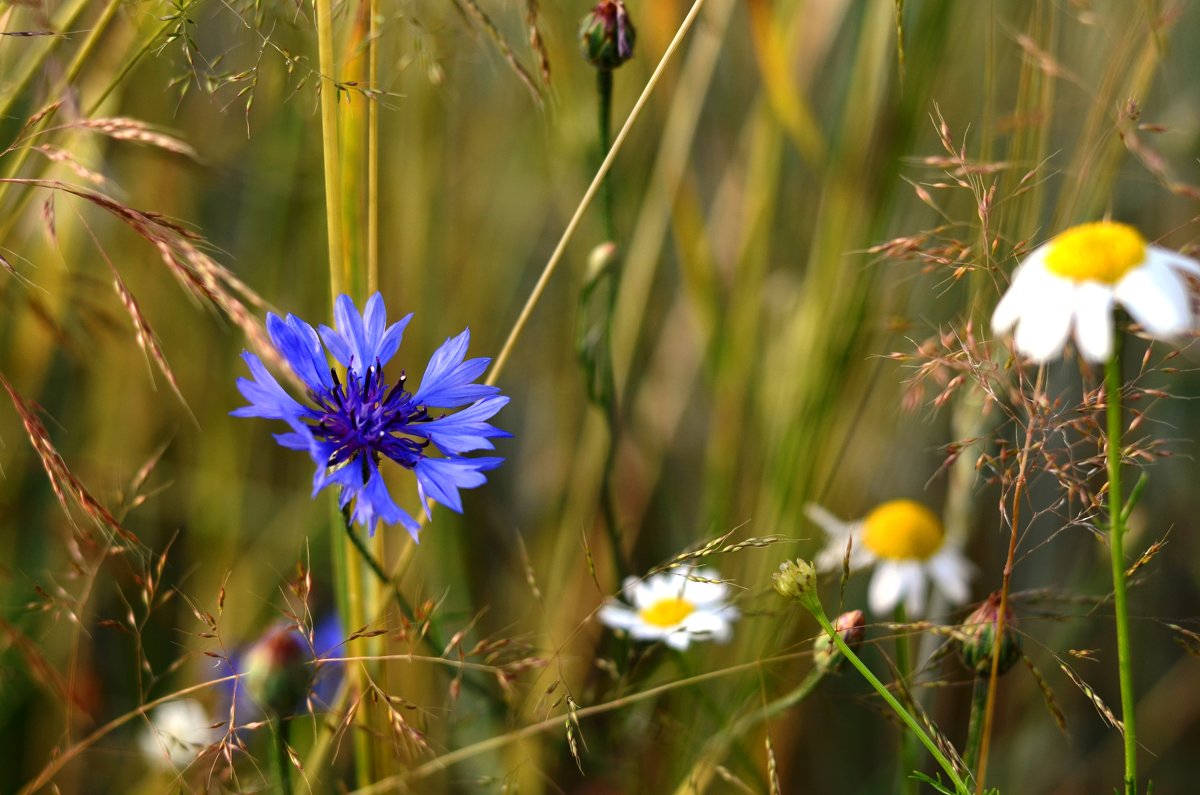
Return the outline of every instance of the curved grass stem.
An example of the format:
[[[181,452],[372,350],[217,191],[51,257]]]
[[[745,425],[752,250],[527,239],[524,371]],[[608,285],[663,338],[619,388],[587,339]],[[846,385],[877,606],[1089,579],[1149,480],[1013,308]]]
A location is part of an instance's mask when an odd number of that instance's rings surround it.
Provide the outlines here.
[[[917,739],[930,753],[949,779],[958,795],[966,795],[970,791],[953,764],[910,712],[901,704],[849,646],[833,626],[820,604],[814,600],[814,604],[804,603],[824,630],[829,634],[840,651],[877,692]]]

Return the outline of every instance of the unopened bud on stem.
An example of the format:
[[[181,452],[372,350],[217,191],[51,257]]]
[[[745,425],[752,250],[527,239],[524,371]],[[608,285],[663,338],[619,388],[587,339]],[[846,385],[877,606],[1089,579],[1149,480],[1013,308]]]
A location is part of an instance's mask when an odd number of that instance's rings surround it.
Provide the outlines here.
[[[597,69],[611,71],[632,58],[636,34],[622,0],[601,0],[582,21],[580,32],[581,47],[584,57]]]
[[[990,675],[998,620],[1000,613],[1000,593],[995,591],[960,626],[961,637],[959,647],[962,658],[967,667],[979,675]],[[1003,633],[1000,639],[1000,650],[997,674],[1004,674],[1020,659],[1022,654],[1019,634],[1016,629],[1017,618],[1010,607],[1006,606]]]
[[[860,647],[865,635],[865,618],[862,610],[854,610],[840,614],[833,623],[834,628],[848,647],[855,651]],[[836,671],[844,660],[841,651],[830,634],[824,632],[814,640],[814,665],[825,673]]]
[[[314,671],[311,650],[301,634],[293,628],[281,626],[270,631],[249,650],[242,665],[244,686],[251,697],[267,712],[280,716],[290,716],[305,699],[312,683]]]
[[[812,564],[801,559],[788,561],[781,564],[778,572],[773,575],[773,584],[777,592],[786,598],[797,600],[807,609],[815,614],[822,612],[821,606],[817,592],[817,577],[815,569]]]

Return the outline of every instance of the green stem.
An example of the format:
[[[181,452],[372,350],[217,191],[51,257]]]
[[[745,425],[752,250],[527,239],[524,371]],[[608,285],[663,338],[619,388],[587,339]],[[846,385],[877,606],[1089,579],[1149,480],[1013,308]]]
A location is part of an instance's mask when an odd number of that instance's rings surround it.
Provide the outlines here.
[[[1110,527],[1110,544],[1121,698],[1125,767],[1125,795],[1137,795],[1137,746],[1135,724],[1135,699],[1133,690],[1130,634],[1123,545],[1125,528],[1125,514],[1123,510],[1120,471],[1122,456],[1122,404],[1121,400],[1122,380],[1120,361],[1120,337],[1115,335],[1113,353],[1106,365],[1108,504]]]
[[[978,758],[983,733],[989,682],[989,677],[977,674],[973,681],[972,697],[967,737],[964,756],[964,762],[967,769],[972,771]]]
[[[931,754],[953,784],[955,792],[961,795],[966,795],[970,792],[954,766],[937,745],[927,734],[919,723],[911,714],[891,693],[841,637],[831,623],[819,604],[812,606],[806,604],[818,622],[831,637],[841,652],[877,692]]]
[[[607,157],[611,144],[611,116],[613,85],[613,75],[611,70],[597,69],[598,113],[598,129],[602,162]],[[606,172],[603,181],[603,216],[606,235],[609,241],[615,242],[614,204],[611,174]]]
[[[278,791],[287,795],[292,792],[290,771],[291,767],[290,756],[288,750],[288,737],[290,733],[290,724],[281,717],[277,715],[271,722],[271,732],[273,739],[273,750],[272,759],[276,782],[279,787]]]
[[[905,795],[914,795],[916,782],[910,775],[916,768],[916,750],[913,736],[906,732],[901,735],[900,764],[900,784],[899,791]],[[898,677],[906,688],[912,669],[908,633],[902,630],[896,635],[896,665]],[[894,608],[894,622],[902,626],[907,624],[907,615],[902,602]]]

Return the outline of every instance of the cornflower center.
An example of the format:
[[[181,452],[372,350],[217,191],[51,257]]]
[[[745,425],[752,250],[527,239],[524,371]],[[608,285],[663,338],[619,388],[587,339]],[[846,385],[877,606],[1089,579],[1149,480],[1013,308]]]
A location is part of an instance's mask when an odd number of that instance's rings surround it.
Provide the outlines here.
[[[1051,240],[1045,259],[1046,269],[1057,275],[1077,282],[1096,281],[1108,284],[1116,284],[1130,271],[1145,262],[1146,242],[1137,230],[1125,224],[1105,221],[1083,224],[1067,230]]]
[[[913,500],[893,500],[879,505],[869,513],[864,521],[863,542],[866,548],[881,558],[896,560],[915,559],[926,560],[942,548],[944,533],[940,521],[927,507]]]
[[[318,408],[310,414],[313,436],[334,446],[327,460],[328,468],[333,469],[359,459],[366,472],[368,456],[377,462],[383,455],[411,469],[422,456],[428,440],[397,435],[409,424],[430,421],[426,409],[413,403],[411,394],[404,390],[407,375],[402,372],[399,382],[390,386],[385,381],[380,363],[376,362],[361,377],[352,366],[346,369],[344,384],[331,369],[334,386],[320,392],[310,391],[310,397]]]
[[[639,611],[639,617],[646,623],[661,628],[671,627],[680,623],[695,611],[695,606],[689,601],[676,597],[672,597],[659,600],[648,607]]]

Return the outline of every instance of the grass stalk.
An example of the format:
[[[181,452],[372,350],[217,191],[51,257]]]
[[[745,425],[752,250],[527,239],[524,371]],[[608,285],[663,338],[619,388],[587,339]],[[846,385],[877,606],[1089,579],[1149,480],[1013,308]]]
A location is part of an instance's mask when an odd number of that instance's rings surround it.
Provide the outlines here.
[[[579,224],[598,192],[631,130],[674,56],[705,4],[705,0],[695,0],[664,52],[659,62],[618,133],[593,179],[564,230],[493,363],[486,384],[493,385],[498,381],[516,344],[543,294]]]
[[[905,731],[900,738],[900,782],[898,790],[903,795],[915,795],[916,782],[910,775],[917,767],[915,741],[911,733]],[[912,670],[910,647],[910,640],[907,632],[899,631],[895,637],[897,675],[906,690]],[[904,605],[902,603],[897,605],[894,611],[894,622],[902,627],[907,624],[908,619]]]
[[[1022,498],[1026,481],[1028,463],[1033,446],[1034,422],[1033,411],[1044,385],[1046,369],[1043,365],[1038,371],[1033,394],[1030,399],[1030,414],[1026,428],[1026,436],[1019,459],[1017,476],[1013,491],[1009,542],[1003,574],[995,633],[994,637],[998,639],[1003,636],[1020,522]],[[986,699],[982,736],[979,746],[978,767],[976,778],[976,795],[982,795],[985,784],[999,675],[999,666],[1002,644],[994,642]]]
[[[1135,723],[1136,702],[1133,689],[1131,651],[1124,550],[1125,517],[1122,501],[1121,473],[1122,451],[1122,382],[1119,332],[1114,332],[1113,354],[1105,366],[1107,437],[1108,509],[1110,528],[1110,547],[1122,712],[1121,716],[1125,766],[1124,789],[1126,795],[1137,795],[1137,745]]]
[[[347,279],[341,213],[341,173],[339,155],[337,114],[338,86],[336,78],[337,65],[334,54],[332,0],[314,0],[317,20],[319,70],[321,75],[320,103],[329,265],[329,277],[332,301],[344,292]]]

